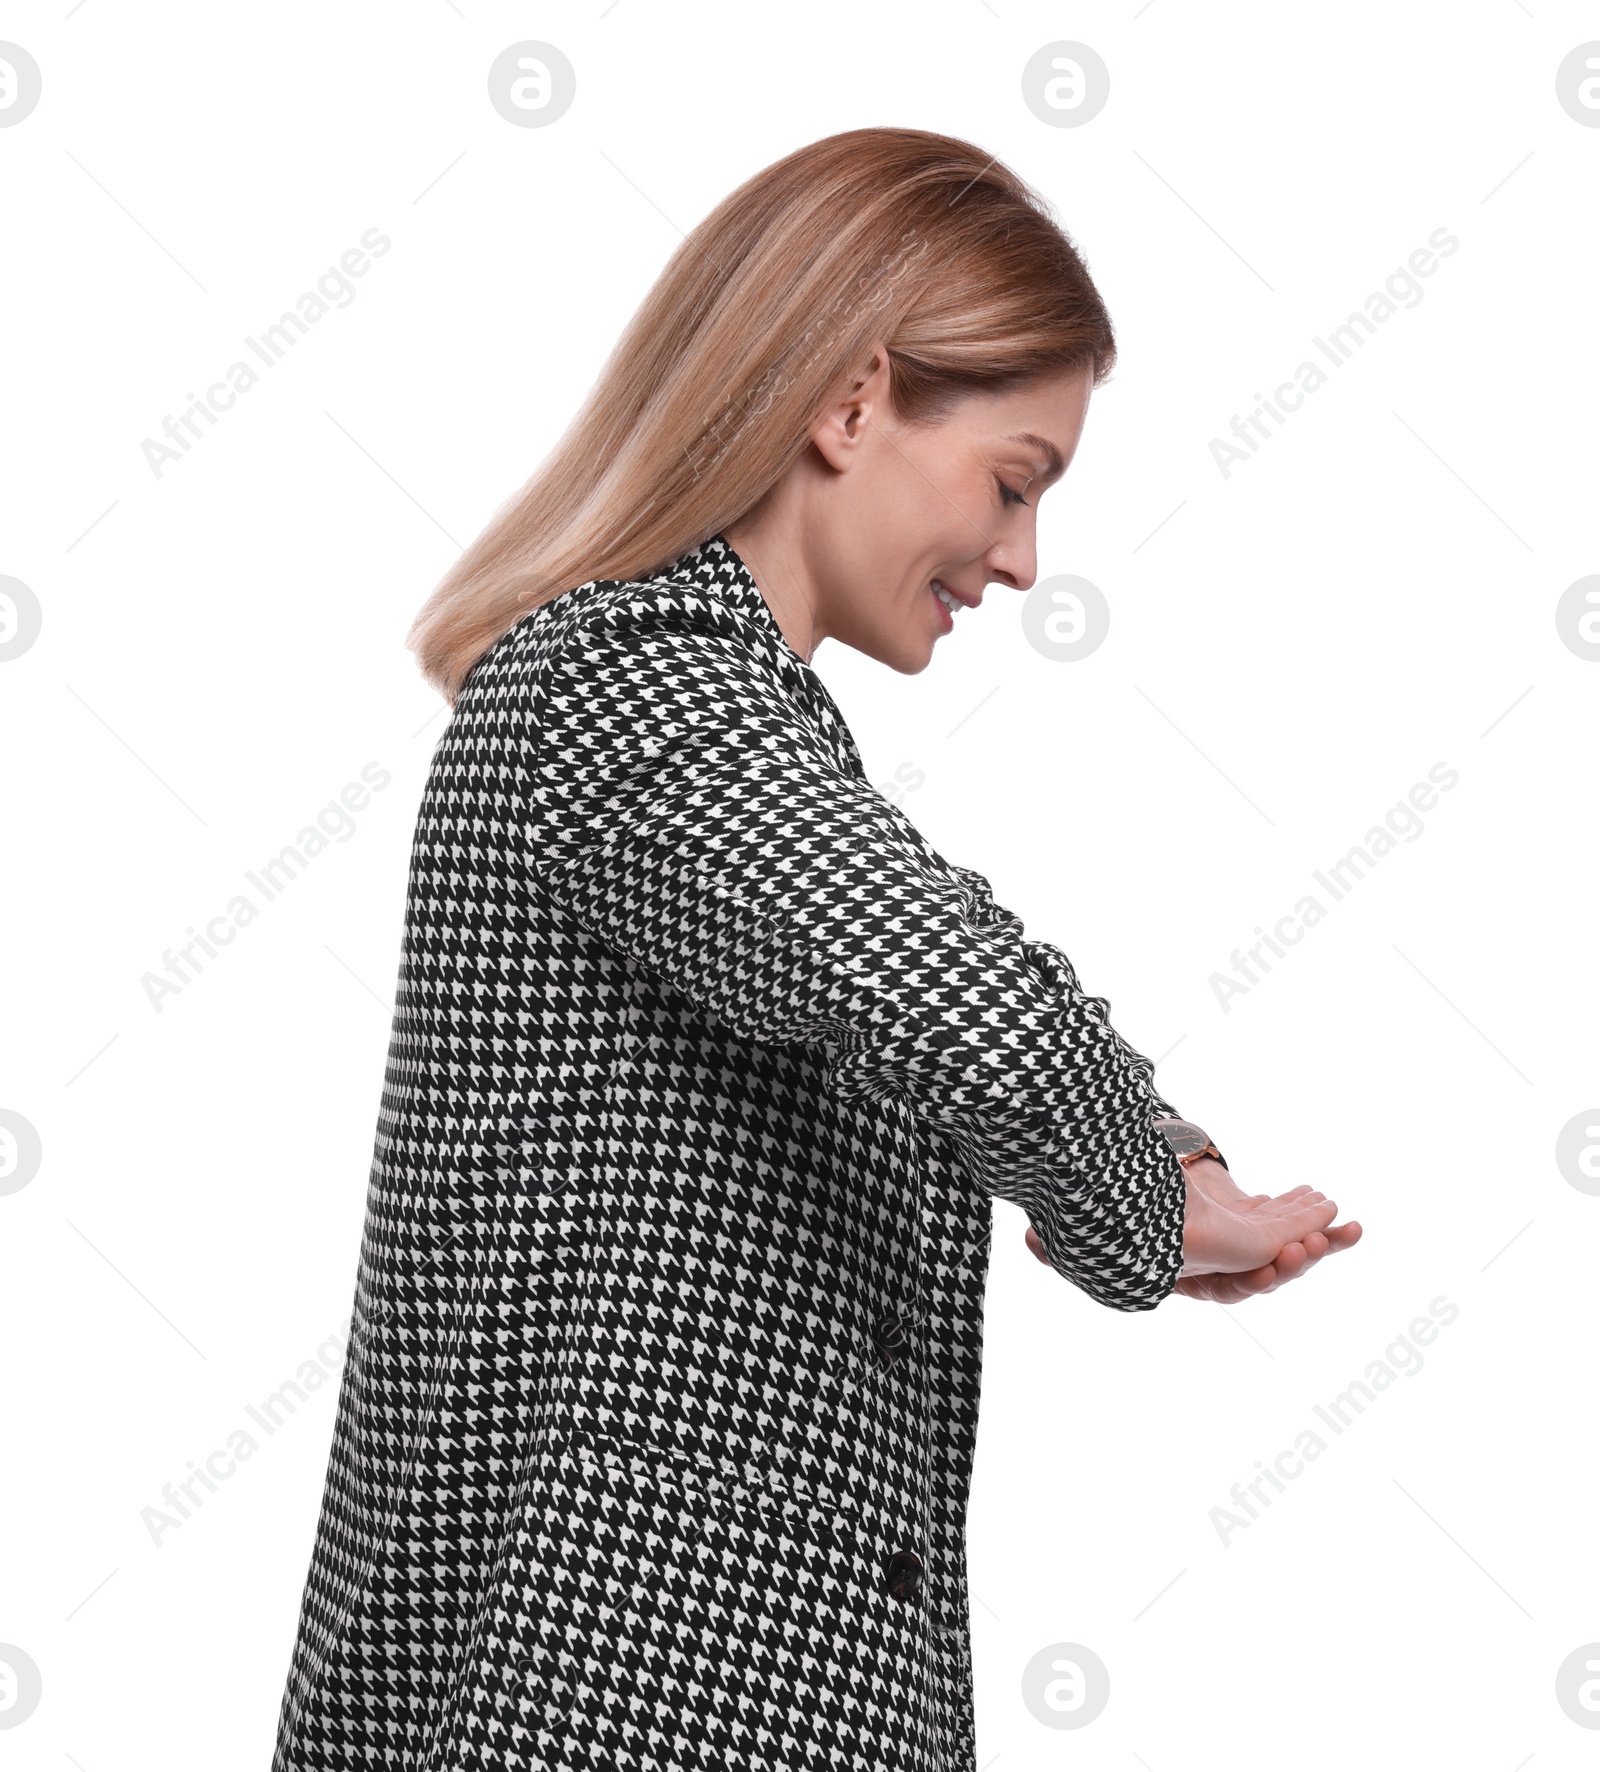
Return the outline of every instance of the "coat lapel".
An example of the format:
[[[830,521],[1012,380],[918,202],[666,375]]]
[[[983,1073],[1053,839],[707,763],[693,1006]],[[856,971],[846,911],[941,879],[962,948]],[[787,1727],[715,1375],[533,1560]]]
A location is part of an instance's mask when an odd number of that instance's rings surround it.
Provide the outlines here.
[[[844,717],[819,676],[790,646],[749,568],[720,531],[681,554],[662,575],[664,581],[692,586],[716,596],[723,603],[747,617],[758,638],[757,646],[763,660],[801,706],[808,719],[825,742],[842,771],[856,778],[866,780],[862,759]]]

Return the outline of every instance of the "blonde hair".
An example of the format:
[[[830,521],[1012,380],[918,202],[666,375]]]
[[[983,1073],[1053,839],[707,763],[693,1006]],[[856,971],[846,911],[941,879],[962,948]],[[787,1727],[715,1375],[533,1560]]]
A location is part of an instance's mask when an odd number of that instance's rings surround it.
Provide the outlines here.
[[[452,704],[475,663],[522,617],[563,591],[593,579],[641,580],[660,573],[686,550],[746,514],[808,446],[810,427],[866,365],[873,338],[887,343],[893,410],[907,424],[936,424],[963,397],[1090,365],[1092,386],[1104,381],[1116,358],[1112,324],[1083,260],[1039,193],[972,143],[910,128],[857,128],[804,146],[757,173],[723,200],[678,246],[615,345],[584,404],[527,483],[501,506],[427,599],[406,638],[426,676]]]

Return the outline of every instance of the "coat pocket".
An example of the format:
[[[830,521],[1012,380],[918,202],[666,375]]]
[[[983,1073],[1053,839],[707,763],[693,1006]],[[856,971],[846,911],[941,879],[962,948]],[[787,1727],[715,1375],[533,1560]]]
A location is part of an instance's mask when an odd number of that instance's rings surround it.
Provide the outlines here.
[[[709,1526],[731,1527],[745,1515],[749,1524],[764,1520],[769,1529],[803,1537],[839,1554],[849,1550],[851,1536],[844,1511],[795,1482],[759,1465],[742,1466],[732,1461],[695,1456],[581,1428],[566,1435],[565,1451],[581,1465],[606,1467],[625,1474],[629,1481],[675,1498]]]
[[[683,1457],[640,1443],[579,1430],[546,1440],[528,1464],[522,1516],[504,1542],[497,1580],[481,1612],[468,1663],[481,1670],[462,1693],[463,1709],[426,1762],[429,1769],[567,1768],[616,1750],[619,1740],[647,1741],[658,1765],[797,1766],[856,1756],[888,1772],[925,1767],[918,1745],[925,1727],[925,1659],[914,1635],[894,1627],[893,1603],[876,1594],[842,1512],[759,1472]]]

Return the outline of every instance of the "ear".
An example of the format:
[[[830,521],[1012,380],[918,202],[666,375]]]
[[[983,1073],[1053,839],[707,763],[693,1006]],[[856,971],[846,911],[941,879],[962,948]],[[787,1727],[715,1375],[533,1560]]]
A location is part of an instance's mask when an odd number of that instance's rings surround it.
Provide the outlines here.
[[[886,344],[881,338],[872,340],[862,368],[853,378],[847,391],[811,426],[810,438],[831,467],[843,472],[856,457],[871,425],[880,424],[891,409],[889,394],[889,358]]]

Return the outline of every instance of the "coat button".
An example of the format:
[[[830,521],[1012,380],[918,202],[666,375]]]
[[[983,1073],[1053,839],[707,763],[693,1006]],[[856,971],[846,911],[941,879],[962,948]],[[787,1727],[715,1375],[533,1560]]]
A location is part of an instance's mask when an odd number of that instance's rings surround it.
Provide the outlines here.
[[[908,1327],[904,1321],[892,1313],[879,1317],[873,1328],[872,1336],[874,1346],[879,1356],[888,1363],[895,1363],[909,1353],[910,1343]]]
[[[922,1560],[910,1549],[900,1549],[893,1554],[887,1563],[885,1585],[887,1593],[898,1599],[908,1600],[914,1597],[921,1587],[924,1570]]]

